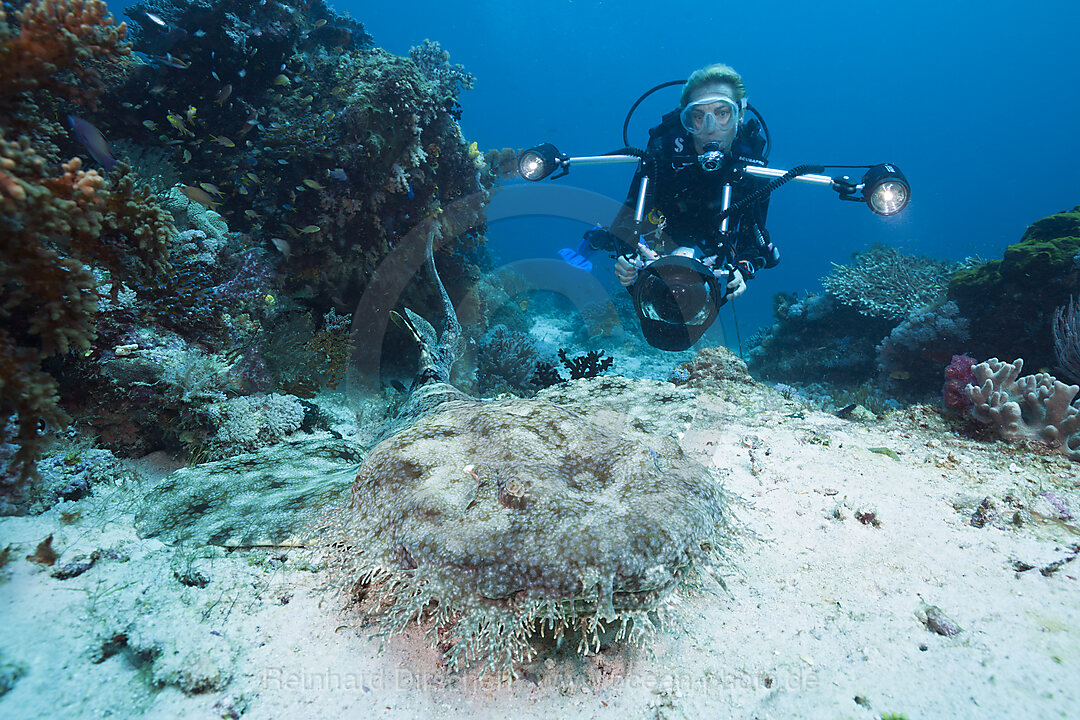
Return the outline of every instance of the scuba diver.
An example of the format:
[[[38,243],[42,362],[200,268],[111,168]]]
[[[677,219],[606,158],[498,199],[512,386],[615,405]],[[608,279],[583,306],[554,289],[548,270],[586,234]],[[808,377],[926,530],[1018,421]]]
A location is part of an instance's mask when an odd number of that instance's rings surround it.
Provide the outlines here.
[[[648,90],[631,106],[623,126],[623,149],[601,155],[570,157],[548,142],[522,151],[518,159],[518,175],[529,181],[565,177],[573,165],[636,163],[637,167],[627,198],[609,228],[597,227],[586,233],[577,251],[562,249],[563,259],[586,272],[592,268],[584,253],[604,249],[614,254],[616,278],[632,295],[636,314],[647,343],[661,350],[685,350],[695,343],[713,323],[727,300],[741,295],[758,271],[776,266],[781,256],[764,227],[771,193],[792,180],[831,187],[842,200],[864,202],[875,213],[887,217],[901,212],[910,200],[910,186],[901,171],[890,162],[873,165],[799,165],[787,170],[766,167],[771,146],[768,129],[760,113],[748,103],[742,77],[728,65],[714,64],[695,71],[687,80],[671,81]],[[679,106],[662,117],[660,124],[650,130],[645,152],[629,146],[627,129],[635,109],[649,94],[674,85],[683,86]],[[821,174],[827,167],[866,169],[861,179]]]
[[[651,345],[664,349],[682,349],[695,342],[715,318],[715,312],[730,298],[739,297],[759,269],[774,267],[779,261],[779,251],[770,241],[765,225],[769,198],[767,194],[746,204],[737,214],[730,216],[722,233],[720,215],[727,185],[728,201],[739,202],[769,182],[725,168],[726,158],[764,166],[765,140],[755,119],[743,123],[747,107],[745,86],[740,75],[728,65],[714,64],[695,71],[685,82],[678,108],[663,116],[660,124],[650,130],[650,139],[623,206],[609,229],[598,228],[585,233],[591,249],[620,250],[615,266],[616,279],[635,296],[643,331]],[[650,209],[646,230],[635,237],[635,209],[643,177],[652,177],[645,199]]]

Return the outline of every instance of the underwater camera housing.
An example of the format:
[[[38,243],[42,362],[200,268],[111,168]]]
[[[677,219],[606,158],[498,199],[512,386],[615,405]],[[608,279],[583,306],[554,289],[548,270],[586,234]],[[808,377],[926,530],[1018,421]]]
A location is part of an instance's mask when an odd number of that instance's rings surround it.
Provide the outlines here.
[[[726,285],[716,278],[713,272],[698,259],[681,255],[669,255],[660,258],[641,269],[631,290],[635,311],[644,336],[651,346],[664,350],[675,351],[685,350],[695,343],[714,322],[722,305],[726,302]]]

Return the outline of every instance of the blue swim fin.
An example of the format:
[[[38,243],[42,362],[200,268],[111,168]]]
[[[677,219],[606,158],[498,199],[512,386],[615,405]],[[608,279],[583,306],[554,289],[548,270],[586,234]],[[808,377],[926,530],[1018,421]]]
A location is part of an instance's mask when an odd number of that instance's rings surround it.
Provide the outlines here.
[[[567,263],[576,268],[589,272],[591,271],[593,266],[592,262],[576,251],[570,248],[564,248],[558,251],[559,256]]]

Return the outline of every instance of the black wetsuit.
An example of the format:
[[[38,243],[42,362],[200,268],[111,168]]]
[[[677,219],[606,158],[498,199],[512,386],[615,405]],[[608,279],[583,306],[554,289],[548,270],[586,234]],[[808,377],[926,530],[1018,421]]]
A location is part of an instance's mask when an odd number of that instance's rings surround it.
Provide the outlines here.
[[[708,173],[701,166],[691,137],[681,125],[676,110],[663,117],[661,124],[651,129],[645,158],[631,184],[626,203],[610,229],[622,242],[626,252],[633,237],[633,216],[642,177],[650,177],[646,208],[653,208],[663,216],[662,246],[652,248],[664,255],[681,246],[699,247],[706,256],[719,255],[717,267],[723,264],[742,268],[745,279],[751,278],[759,269],[776,266],[780,255],[771,243],[765,225],[768,206],[768,196],[749,204],[731,216],[729,222],[730,235],[721,236],[717,219],[721,209],[721,187],[734,176],[726,168]],[[729,155],[748,164],[762,164],[760,156],[764,143],[753,122],[742,126]],[[734,204],[770,181],[738,172],[734,177],[731,200]],[[647,233],[656,227],[646,222],[642,233]]]

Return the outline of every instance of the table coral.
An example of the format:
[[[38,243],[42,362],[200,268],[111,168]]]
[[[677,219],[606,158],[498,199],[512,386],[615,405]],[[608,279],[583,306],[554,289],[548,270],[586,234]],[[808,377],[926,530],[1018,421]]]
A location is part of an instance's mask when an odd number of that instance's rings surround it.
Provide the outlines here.
[[[515,399],[480,403],[441,383],[431,386],[442,404],[415,423],[374,447],[358,473],[347,507],[335,511],[326,530],[328,565],[340,586],[353,592],[384,634],[396,634],[419,615],[431,621],[428,638],[443,645],[451,669],[480,665],[481,671],[513,676],[515,663],[532,658],[534,635],[575,636],[580,653],[595,650],[604,627],[617,629],[616,635],[641,643],[663,616],[676,590],[721,559],[733,542],[726,494],[704,467],[686,457],[675,442],[620,427],[617,432],[583,419],[581,413],[543,401]]]
[[[980,422],[996,426],[1000,435],[1006,439],[1036,439],[1057,447],[1072,460],[1080,460],[1080,408],[1071,403],[1080,391],[1080,385],[1066,385],[1047,373],[1022,376],[1023,359],[1008,363],[993,358],[972,367],[976,382],[967,386],[966,391],[973,404],[971,411],[973,417]]]

